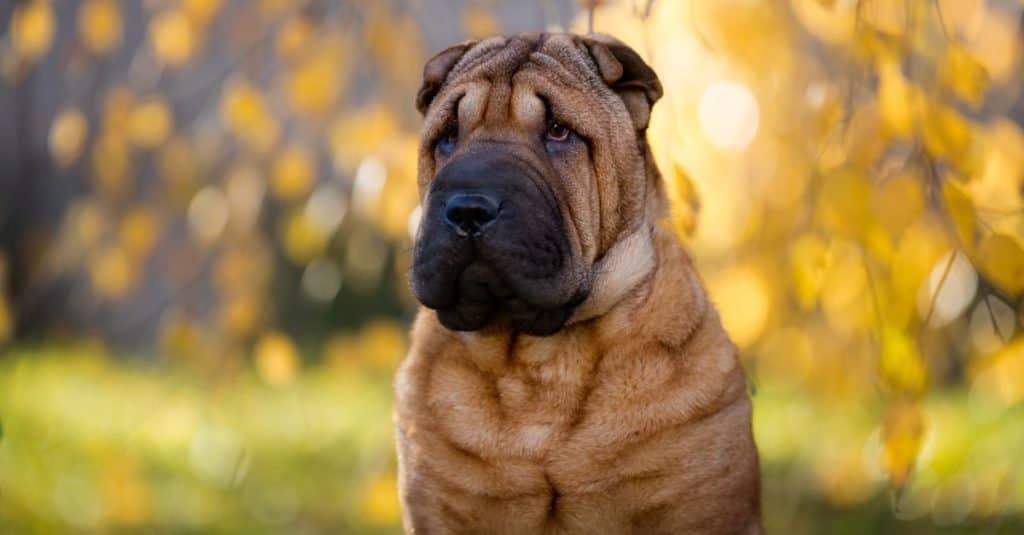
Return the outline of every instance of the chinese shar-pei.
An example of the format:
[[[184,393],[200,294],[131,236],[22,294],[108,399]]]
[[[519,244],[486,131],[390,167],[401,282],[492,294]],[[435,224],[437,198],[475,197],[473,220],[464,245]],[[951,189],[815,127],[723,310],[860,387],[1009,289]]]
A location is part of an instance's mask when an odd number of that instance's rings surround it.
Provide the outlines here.
[[[406,531],[418,534],[476,533],[480,534],[761,533],[759,471],[744,370],[687,253],[662,223],[669,207],[661,178],[645,139],[651,108],[663,93],[656,74],[633,49],[608,36],[532,33],[458,44],[428,60],[416,104],[424,116],[418,176],[423,212],[414,248],[411,287],[422,306],[412,331],[412,347],[395,380],[400,492]]]

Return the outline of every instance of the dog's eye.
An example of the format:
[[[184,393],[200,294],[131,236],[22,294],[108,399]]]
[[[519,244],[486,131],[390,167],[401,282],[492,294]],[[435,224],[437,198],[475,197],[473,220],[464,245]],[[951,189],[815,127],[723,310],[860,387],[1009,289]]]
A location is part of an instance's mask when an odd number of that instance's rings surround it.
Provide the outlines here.
[[[446,157],[452,154],[458,142],[458,133],[456,128],[451,128],[444,134],[442,136],[437,143],[437,150],[441,155]]]
[[[562,142],[567,141],[572,131],[569,128],[558,122],[552,122],[548,127],[545,136],[545,141],[558,142]]]

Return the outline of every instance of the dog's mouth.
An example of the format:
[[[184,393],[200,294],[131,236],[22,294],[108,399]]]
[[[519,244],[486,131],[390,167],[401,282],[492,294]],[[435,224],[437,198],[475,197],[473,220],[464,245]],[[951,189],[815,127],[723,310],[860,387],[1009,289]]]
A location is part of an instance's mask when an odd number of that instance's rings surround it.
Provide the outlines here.
[[[553,305],[549,303],[539,305],[526,300],[505,281],[499,272],[487,264],[478,261],[470,264],[457,276],[456,291],[450,304],[436,308],[439,321],[447,328],[460,331],[476,331],[493,324],[506,324],[514,331],[536,336],[545,336],[553,334],[561,330],[577,306],[586,299],[588,292],[581,286],[565,303]]]
[[[436,311],[439,321],[447,328],[459,331],[476,331],[492,325],[505,326],[517,332],[538,336],[551,335],[561,330],[577,306],[587,298],[589,290],[584,278],[576,277],[566,280],[564,269],[546,270],[542,267],[563,264],[552,259],[500,253],[508,243],[483,243],[476,239],[452,238],[448,236],[433,236],[428,234],[417,241],[411,278],[413,293],[423,305]]]

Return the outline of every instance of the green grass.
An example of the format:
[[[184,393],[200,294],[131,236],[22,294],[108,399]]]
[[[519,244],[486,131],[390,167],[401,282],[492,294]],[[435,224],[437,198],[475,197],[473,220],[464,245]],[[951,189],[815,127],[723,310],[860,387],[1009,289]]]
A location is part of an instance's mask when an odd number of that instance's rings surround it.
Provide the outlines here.
[[[0,533],[398,533],[390,409],[390,371],[376,364],[307,368],[289,386],[273,388],[247,369],[205,374],[169,365],[130,365],[81,351],[22,350],[0,359]],[[924,410],[930,429],[914,480],[903,495],[900,515],[893,513],[893,495],[878,467],[878,425],[883,407],[879,402],[825,403],[776,385],[762,385],[755,397],[755,431],[762,452],[766,525],[771,533],[1023,533],[1024,483],[1019,459],[1024,451],[1024,410],[997,406],[949,391],[925,400]]]

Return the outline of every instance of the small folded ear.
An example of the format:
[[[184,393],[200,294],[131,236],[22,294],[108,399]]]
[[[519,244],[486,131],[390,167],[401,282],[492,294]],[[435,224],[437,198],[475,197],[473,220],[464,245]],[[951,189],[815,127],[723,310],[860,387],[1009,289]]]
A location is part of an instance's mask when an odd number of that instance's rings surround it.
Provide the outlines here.
[[[596,65],[601,76],[608,85],[621,96],[637,130],[645,129],[649,120],[651,107],[663,94],[662,86],[655,72],[636,51],[615,38],[601,34],[593,34],[582,38],[582,42],[588,50]]]
[[[450,72],[467,51],[475,45],[477,41],[467,41],[447,48],[426,62],[423,73],[423,81],[416,98],[416,107],[421,114],[425,114],[430,104],[440,89]]]

